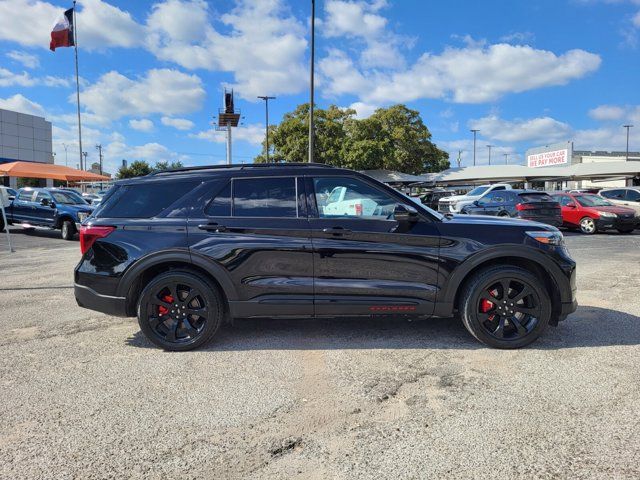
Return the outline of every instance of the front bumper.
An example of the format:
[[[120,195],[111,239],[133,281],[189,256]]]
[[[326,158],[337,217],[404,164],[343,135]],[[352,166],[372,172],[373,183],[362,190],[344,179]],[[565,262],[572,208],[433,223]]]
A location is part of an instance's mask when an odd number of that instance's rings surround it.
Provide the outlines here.
[[[628,229],[633,229],[638,227],[638,221],[637,217],[623,218],[619,217],[615,218],[601,217],[595,220],[596,227],[598,230],[619,229],[625,230]]]
[[[126,297],[118,297],[99,294],[89,287],[74,283],[74,292],[77,304],[81,307],[101,312],[110,315],[122,317],[127,317],[126,306]]]

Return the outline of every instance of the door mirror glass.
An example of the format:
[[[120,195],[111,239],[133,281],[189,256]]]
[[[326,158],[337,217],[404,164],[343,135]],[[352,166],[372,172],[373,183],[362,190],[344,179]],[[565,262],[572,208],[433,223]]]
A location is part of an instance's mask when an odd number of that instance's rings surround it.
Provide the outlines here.
[[[570,202],[566,204],[566,207],[571,208],[576,208],[576,203],[574,202]]]
[[[41,205],[43,206],[47,206],[51,203],[50,202],[48,198],[42,198],[40,202]]]

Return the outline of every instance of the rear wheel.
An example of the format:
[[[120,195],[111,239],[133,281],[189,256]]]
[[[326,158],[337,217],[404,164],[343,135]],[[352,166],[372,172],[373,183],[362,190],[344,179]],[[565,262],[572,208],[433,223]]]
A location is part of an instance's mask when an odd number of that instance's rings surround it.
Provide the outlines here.
[[[177,351],[184,351],[197,348],[209,342],[214,336],[223,320],[224,306],[222,298],[216,286],[199,276],[187,271],[172,271],[157,275],[144,289],[138,302],[138,319],[141,330],[152,343],[166,350]]]
[[[590,217],[585,217],[580,220],[580,231],[585,234],[592,234],[596,233],[597,229],[594,219]]]
[[[459,309],[463,323],[469,332],[478,340],[494,348],[510,349],[523,347],[535,341],[543,332],[547,326],[552,312],[551,303],[548,293],[539,279],[529,271],[517,267],[507,266],[497,266],[477,273],[468,281],[462,294]]]
[[[500,217],[510,217],[510,214],[506,211],[502,211],[497,215]]]
[[[67,240],[73,240],[73,238],[76,232],[75,224],[69,220],[65,220],[62,222],[61,229],[61,235],[62,239]]]

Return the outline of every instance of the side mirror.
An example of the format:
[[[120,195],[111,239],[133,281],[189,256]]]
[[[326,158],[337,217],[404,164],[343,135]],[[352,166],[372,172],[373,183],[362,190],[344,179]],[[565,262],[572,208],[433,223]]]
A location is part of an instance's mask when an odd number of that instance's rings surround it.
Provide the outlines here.
[[[576,208],[576,204],[573,202],[571,202],[567,204],[566,207],[571,208]]]
[[[45,198],[43,198],[40,203],[43,206],[48,206],[50,204],[49,199]]]
[[[480,205],[479,204],[479,202],[480,201],[477,200],[473,201],[473,205],[476,206]]]
[[[55,202],[50,202],[49,205],[51,208],[56,208],[56,206]]]
[[[15,200],[15,196],[11,196],[13,195],[9,196],[8,197],[9,201],[11,201]]]
[[[410,206],[401,204],[395,206],[393,214],[395,220],[402,224],[415,223],[419,219],[417,210]]]

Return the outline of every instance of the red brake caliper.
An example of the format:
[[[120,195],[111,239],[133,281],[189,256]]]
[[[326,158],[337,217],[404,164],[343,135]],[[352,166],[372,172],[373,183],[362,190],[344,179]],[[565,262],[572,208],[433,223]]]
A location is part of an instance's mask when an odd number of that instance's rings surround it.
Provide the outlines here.
[[[482,313],[486,313],[493,309],[495,305],[490,301],[485,299],[482,299],[480,305],[480,309]],[[493,320],[494,316],[492,313],[488,318],[489,320]],[[489,295],[493,296],[494,298],[494,295],[492,291],[488,291]]]
[[[165,302],[172,304],[174,300],[172,296],[170,295],[166,295],[160,299]],[[159,314],[164,315],[165,315],[169,312],[168,308],[167,308],[163,306],[159,306],[158,309]]]

